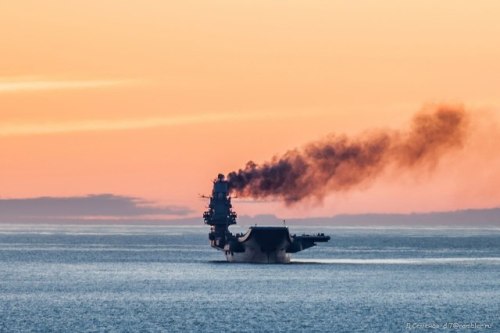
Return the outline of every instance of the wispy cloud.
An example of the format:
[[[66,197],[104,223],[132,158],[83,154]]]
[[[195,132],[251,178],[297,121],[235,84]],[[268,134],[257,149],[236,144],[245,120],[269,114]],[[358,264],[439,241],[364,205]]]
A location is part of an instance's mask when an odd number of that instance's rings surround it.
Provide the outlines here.
[[[134,84],[138,81],[127,79],[108,79],[86,80],[59,80],[38,78],[18,77],[13,78],[0,78],[0,94],[4,93],[34,92],[38,91],[61,90],[92,89]]]
[[[104,119],[96,120],[85,120],[70,122],[19,123],[4,123],[0,124],[0,136],[13,136],[32,135],[55,134],[78,132],[105,131],[111,131],[141,129],[170,126],[225,122],[284,118],[294,116],[300,116],[300,114],[291,114],[267,112],[253,113],[243,113],[236,112],[232,113],[210,113],[194,115],[181,115],[166,117],[147,118],[137,119],[130,119],[108,120]]]
[[[156,205],[152,202],[140,198],[108,194],[67,197],[42,197],[28,198],[0,199],[0,222],[33,221],[57,221],[62,219],[67,220],[83,220],[95,218],[113,219],[117,220],[124,219],[137,219],[160,218],[168,216],[184,216],[193,212],[186,207],[170,206],[162,206]]]

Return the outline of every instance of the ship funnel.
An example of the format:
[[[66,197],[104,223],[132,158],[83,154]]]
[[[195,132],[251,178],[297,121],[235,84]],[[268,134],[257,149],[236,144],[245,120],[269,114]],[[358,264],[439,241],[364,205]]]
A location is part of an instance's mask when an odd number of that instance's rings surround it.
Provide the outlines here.
[[[228,181],[226,181],[223,174],[219,174],[216,180],[214,180],[212,193],[209,204],[209,209],[205,212],[203,216],[206,224],[213,225],[219,225],[228,226],[236,223],[236,213],[232,211],[231,199],[229,196],[229,192]]]

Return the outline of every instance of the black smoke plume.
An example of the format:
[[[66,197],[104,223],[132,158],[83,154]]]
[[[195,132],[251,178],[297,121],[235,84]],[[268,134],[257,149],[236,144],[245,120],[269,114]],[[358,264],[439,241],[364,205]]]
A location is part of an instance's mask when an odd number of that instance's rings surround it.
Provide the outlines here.
[[[403,168],[410,169],[435,166],[444,153],[462,147],[466,138],[468,121],[466,111],[461,107],[456,107],[443,105],[437,107],[431,112],[420,112],[414,118],[408,131],[375,131],[355,137],[331,135],[326,139],[310,143],[302,148],[288,151],[281,156],[275,156],[268,162],[259,165],[251,161],[246,164],[245,168],[228,174],[229,187],[232,193],[242,197],[283,199],[289,205],[307,198],[321,199],[330,192],[349,190],[376,178],[389,166],[393,166],[396,171]]]

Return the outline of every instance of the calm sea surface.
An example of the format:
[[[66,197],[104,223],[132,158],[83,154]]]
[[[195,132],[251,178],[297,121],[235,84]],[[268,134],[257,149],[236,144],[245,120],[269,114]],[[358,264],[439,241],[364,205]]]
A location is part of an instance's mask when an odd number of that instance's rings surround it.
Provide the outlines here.
[[[207,239],[208,228],[201,226],[104,226],[16,225],[0,224],[0,332],[81,332],[255,332],[500,332],[500,229],[396,228],[290,227],[292,233],[325,232],[333,237],[330,242],[294,255],[292,265],[229,264],[224,262],[222,253],[210,248]]]

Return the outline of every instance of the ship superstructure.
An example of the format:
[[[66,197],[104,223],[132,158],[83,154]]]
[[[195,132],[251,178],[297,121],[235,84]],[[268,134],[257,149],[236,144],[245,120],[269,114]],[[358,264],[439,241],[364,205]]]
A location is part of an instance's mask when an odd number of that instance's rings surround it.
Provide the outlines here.
[[[301,251],[310,247],[315,246],[317,242],[326,242],[331,238],[323,234],[311,235],[290,235],[288,227],[260,226],[250,227],[246,233],[233,235],[229,230],[229,226],[236,224],[237,215],[232,209],[231,198],[229,194],[229,187],[224,175],[220,174],[214,182],[213,189],[209,204],[208,209],[203,215],[205,223],[211,226],[209,237],[211,246],[219,250],[223,251],[228,261],[233,262],[278,263],[288,263],[290,260],[290,254]]]

